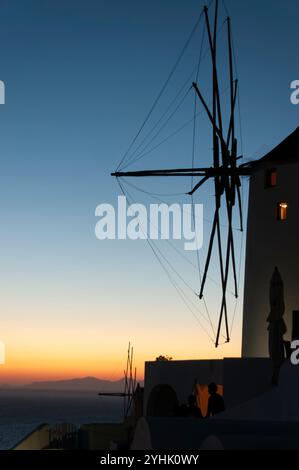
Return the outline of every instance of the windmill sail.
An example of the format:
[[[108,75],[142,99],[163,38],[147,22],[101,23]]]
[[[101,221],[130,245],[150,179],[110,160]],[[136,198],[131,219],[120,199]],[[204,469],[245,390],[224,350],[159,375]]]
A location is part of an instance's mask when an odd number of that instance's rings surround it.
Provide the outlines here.
[[[192,177],[192,189],[185,193],[192,198],[195,193],[203,188],[209,181],[213,182],[215,207],[207,252],[198,295],[199,299],[203,299],[211,265],[212,255],[216,250],[220,274],[221,298],[218,323],[215,333],[215,347],[219,346],[223,330],[226,343],[230,338],[227,297],[229,281],[233,282],[234,298],[238,298],[239,291],[235,249],[235,242],[233,226],[234,220],[238,219],[241,233],[243,229],[243,220],[241,178],[251,175],[250,165],[240,165],[239,162],[242,157],[239,153],[235,119],[238,93],[238,81],[236,77],[235,62],[232,40],[231,23],[230,17],[226,17],[221,27],[225,29],[226,56],[229,97],[224,103],[221,98],[220,81],[220,75],[218,63],[219,2],[216,0],[211,8],[205,6],[198,21],[195,26],[203,25],[203,34],[207,36],[207,52],[210,56],[211,70],[211,96],[207,98],[198,82],[198,72],[190,87],[197,101],[196,105],[205,113],[210,125],[212,140],[212,159],[211,166],[130,171],[124,171],[125,167],[143,156],[137,153],[127,160],[126,153],[117,170],[112,175],[120,182],[125,178],[168,177]],[[134,146],[157,103],[157,99],[132,144]],[[224,209],[226,220],[226,232],[224,237],[220,214]],[[169,75],[171,79],[174,72],[174,68]]]

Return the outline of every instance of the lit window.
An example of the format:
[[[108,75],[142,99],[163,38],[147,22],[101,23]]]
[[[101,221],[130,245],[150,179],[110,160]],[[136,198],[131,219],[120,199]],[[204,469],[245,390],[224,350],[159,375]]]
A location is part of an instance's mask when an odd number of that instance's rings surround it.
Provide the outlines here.
[[[277,184],[277,169],[275,168],[271,168],[273,169],[266,170],[265,185],[266,188],[271,188],[276,186]]]
[[[288,203],[283,201],[281,202],[279,202],[278,205],[277,217],[279,221],[286,221],[287,219]]]

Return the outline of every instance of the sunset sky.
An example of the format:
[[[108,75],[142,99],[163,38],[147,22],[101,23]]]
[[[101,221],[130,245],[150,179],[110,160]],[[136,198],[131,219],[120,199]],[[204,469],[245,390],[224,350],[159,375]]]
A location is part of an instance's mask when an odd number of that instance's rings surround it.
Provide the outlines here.
[[[27,383],[31,381],[89,376],[117,379],[123,375],[128,341],[133,342],[138,373],[142,378],[144,362],[162,354],[178,359],[193,359],[238,356],[240,352],[242,317],[242,291],[236,310],[231,343],[216,350],[211,340],[179,297],[145,241],[98,241],[95,236],[95,210],[99,203],[116,204],[120,188],[111,176],[159,92],[201,12],[202,0],[35,0],[3,0],[0,4],[0,79],[6,84],[6,104],[0,107],[0,208],[1,212],[0,249],[0,339],[6,346],[6,363],[0,366],[0,384]],[[298,0],[225,0],[232,19],[239,78],[243,134],[243,156],[248,159],[259,158],[298,126],[299,107],[290,103],[290,83],[299,78],[298,43]],[[190,126],[168,146],[163,147],[129,169],[191,165],[192,130]],[[196,264],[196,254],[188,254],[188,261],[174,256],[166,243],[161,241],[157,246],[167,251],[180,275],[198,292],[199,288],[198,272],[190,263]],[[202,22],[176,78],[171,84],[170,94],[181,85],[198,59],[202,29]],[[190,180],[136,181],[144,190],[165,193],[186,192],[190,187]],[[195,199],[204,204],[204,247],[200,255],[203,264],[213,210],[213,188],[209,184]],[[217,324],[217,267],[213,258],[211,278],[207,285],[206,300],[213,322]],[[190,95],[172,127],[165,129],[165,136],[192,116],[194,96]],[[236,246],[242,281],[245,239],[236,233]],[[202,65],[201,82],[204,90],[211,77],[207,57]],[[211,154],[197,152],[196,161],[203,165],[211,165]],[[197,149],[210,149],[211,144],[203,130]],[[133,195],[140,203],[157,202],[137,192]],[[191,293],[192,300],[202,312],[205,306]],[[236,303],[230,298],[230,325]],[[226,14],[221,1],[221,26]],[[189,203],[188,198],[178,198],[170,201]],[[244,197],[246,202],[248,182],[244,180]]]

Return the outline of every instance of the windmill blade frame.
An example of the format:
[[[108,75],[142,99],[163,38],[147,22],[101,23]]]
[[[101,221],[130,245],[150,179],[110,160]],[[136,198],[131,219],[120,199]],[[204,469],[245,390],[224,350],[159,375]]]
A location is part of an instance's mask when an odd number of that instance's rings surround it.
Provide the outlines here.
[[[252,175],[251,165],[238,165],[238,160],[243,157],[238,155],[238,142],[236,137],[235,114],[238,90],[238,82],[234,74],[233,51],[231,27],[231,19],[227,16],[228,73],[230,94],[227,130],[224,130],[223,110],[220,96],[219,75],[217,60],[218,47],[217,40],[217,33],[219,9],[219,0],[215,0],[214,21],[212,26],[209,13],[209,9],[206,5],[203,10],[203,16],[207,33],[212,67],[212,108],[210,108],[198,84],[194,80],[192,87],[202,106],[212,127],[213,135],[213,166],[200,168],[175,168],[156,170],[126,171],[117,171],[111,174],[116,178],[127,177],[141,178],[146,177],[202,177],[187,194],[191,196],[210,180],[214,180],[215,196],[215,209],[206,258],[200,288],[199,298],[203,299],[208,274],[215,243],[217,243],[221,286],[221,304],[215,346],[218,347],[224,320],[226,342],[230,342],[230,335],[228,323],[227,290],[231,272],[234,286],[234,297],[238,299],[238,281],[236,265],[235,246],[233,228],[233,217],[234,209],[237,205],[240,224],[240,231],[243,231],[243,218],[241,184],[241,177]],[[220,222],[220,211],[222,207],[226,212],[226,217],[228,225],[226,236],[226,248],[223,247],[223,234]]]

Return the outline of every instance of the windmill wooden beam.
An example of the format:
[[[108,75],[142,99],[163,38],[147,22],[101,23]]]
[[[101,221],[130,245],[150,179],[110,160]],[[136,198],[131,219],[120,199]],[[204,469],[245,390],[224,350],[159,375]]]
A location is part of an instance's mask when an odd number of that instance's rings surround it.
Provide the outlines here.
[[[250,167],[243,167],[233,168],[220,166],[222,167],[216,168],[213,167],[191,168],[163,169],[159,170],[147,170],[124,172],[117,172],[111,173],[111,176],[118,178],[125,177],[154,177],[185,176],[183,177],[192,176],[199,176],[211,178],[214,178],[218,176],[250,176],[252,172]]]

